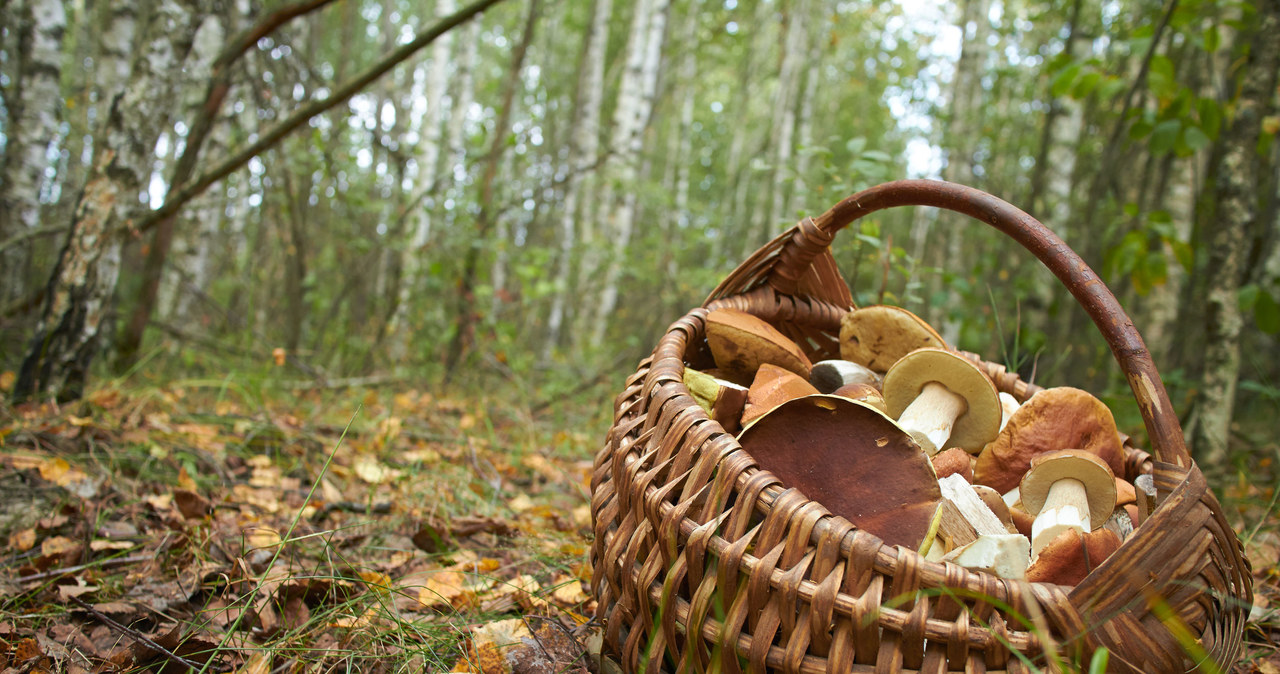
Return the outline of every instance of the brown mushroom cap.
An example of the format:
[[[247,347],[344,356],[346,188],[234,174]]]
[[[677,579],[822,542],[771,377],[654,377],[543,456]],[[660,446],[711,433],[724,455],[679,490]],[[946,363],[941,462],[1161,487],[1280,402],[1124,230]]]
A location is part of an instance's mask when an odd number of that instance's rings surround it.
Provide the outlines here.
[[[1113,417],[1106,405],[1086,391],[1069,387],[1056,387],[1039,391],[1014,413],[1003,430],[981,451],[975,471],[975,481],[988,485],[1003,493],[1015,488],[1030,465],[1033,456],[1050,451],[1071,448],[1083,449],[1097,455],[1107,462],[1114,474],[1124,475],[1123,450]]]
[[[817,394],[818,390],[805,379],[792,372],[766,362],[760,366],[753,381],[746,394],[746,400],[740,422],[744,427],[786,401],[808,395]]]
[[[900,545],[916,551],[928,534],[942,497],[932,465],[920,447],[888,417],[869,406],[837,396],[813,395],[785,402],[744,430],[737,439],[760,467],[773,473],[788,487],[796,487],[806,496],[891,545]]]
[[[1033,458],[1030,468],[1020,483],[1020,494],[1022,503],[1028,514],[1038,515],[1044,506],[1052,484],[1060,479],[1074,479],[1084,485],[1090,513],[1090,529],[1098,529],[1110,516],[1116,504],[1116,493],[1114,476],[1108,464],[1095,455],[1086,451],[1069,449],[1042,454]]]
[[[975,453],[997,435],[1002,413],[997,391],[992,381],[968,359],[946,349],[925,348],[915,350],[899,359],[885,375],[882,390],[891,418],[899,418],[928,382],[938,382],[967,401],[968,409],[955,420],[947,445],[960,447]]]
[[[971,455],[963,449],[957,446],[934,455],[931,460],[939,480],[953,474],[958,474],[968,482],[973,483],[973,473],[970,460]]]
[[[884,414],[887,410],[881,391],[873,385],[861,383],[852,383],[841,387],[832,392],[832,394],[868,404]]]
[[[841,322],[840,339],[842,358],[868,367],[877,372],[885,372],[900,358],[913,350],[924,347],[935,347],[946,348],[946,344],[940,335],[924,321],[909,311],[896,306],[875,305],[856,309],[844,315]]]
[[[1000,494],[993,489],[985,485],[973,485],[973,488],[980,498],[991,510],[1003,524],[1008,525],[1012,523],[1012,515],[1009,507]]]
[[[1077,530],[1069,530],[1053,539],[1040,553],[1028,568],[1026,578],[1030,582],[1043,582],[1071,586],[1077,585],[1095,568],[1121,545],[1120,537],[1111,529],[1101,528],[1082,535]]]
[[[764,320],[746,312],[734,309],[719,309],[709,312],[706,318],[706,338],[717,367],[733,374],[729,379],[736,381],[750,381],[761,364],[768,363],[782,367],[807,379],[811,366],[810,361],[798,345]]]

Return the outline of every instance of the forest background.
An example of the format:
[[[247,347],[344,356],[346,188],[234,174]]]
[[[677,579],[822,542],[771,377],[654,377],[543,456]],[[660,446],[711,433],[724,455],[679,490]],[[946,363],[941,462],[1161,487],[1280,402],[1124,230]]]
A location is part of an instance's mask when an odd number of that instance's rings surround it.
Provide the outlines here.
[[[1020,206],[1050,226],[1102,276],[1132,315],[1169,387],[1193,451],[1218,488],[1274,506],[1280,385],[1280,154],[1277,150],[1280,4],[1277,0],[973,0],[952,4],[811,0],[484,0],[468,6],[388,0],[130,0],[10,0],[0,16],[0,386],[13,403],[55,401],[5,409],[7,441],[21,446],[33,423],[70,432],[74,420],[114,409],[103,390],[213,396],[266,411],[274,394],[304,405],[321,391],[367,391],[340,400],[414,400],[367,421],[379,434],[436,400],[435,413],[495,416],[490,428],[540,423],[558,459],[588,459],[609,421],[608,400],[670,322],[696,304],[747,255],[791,224],[864,187],[903,177],[937,177],[976,186]],[[1006,365],[1039,384],[1080,386],[1103,396],[1126,431],[1143,438],[1139,415],[1101,337],[1052,276],[996,231],[928,209],[879,213],[837,239],[834,250],[859,304],[900,303],[936,325],[950,343]]]

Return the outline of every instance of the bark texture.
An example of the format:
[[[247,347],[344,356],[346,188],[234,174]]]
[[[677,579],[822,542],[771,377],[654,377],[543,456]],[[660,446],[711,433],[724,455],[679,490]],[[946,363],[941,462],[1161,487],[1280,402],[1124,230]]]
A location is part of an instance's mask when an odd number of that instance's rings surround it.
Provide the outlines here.
[[[1280,57],[1280,0],[1264,0],[1256,4],[1257,16],[1235,108],[1235,116],[1220,139],[1223,149],[1214,187],[1215,214],[1206,284],[1206,345],[1204,350],[1203,375],[1196,404],[1196,420],[1192,429],[1191,448],[1199,464],[1211,468],[1221,466],[1226,459],[1240,366],[1240,339],[1244,321],[1237,299],[1245,271],[1250,240],[1259,222],[1260,179],[1262,159],[1257,152],[1264,118],[1273,111]]]
[[[143,33],[143,43],[129,75],[127,86],[112,100],[92,171],[75,208],[70,231],[55,268],[29,350],[21,366],[12,394],[16,402],[33,397],[51,397],[64,401],[81,397],[97,349],[120,271],[121,251],[126,236],[144,207],[140,196],[149,178],[156,139],[172,115],[172,91],[182,73],[180,67],[190,49],[194,31],[192,8],[171,0],[164,0],[155,8]]]
[[[66,28],[66,16],[61,0],[26,0],[10,10],[16,21],[17,80],[4,98],[8,111],[8,124],[4,131],[6,146],[0,173],[0,243],[40,226],[41,190],[49,164],[47,151],[58,135],[62,38]],[[26,292],[27,244],[17,244],[0,251],[0,303],[22,296]]]

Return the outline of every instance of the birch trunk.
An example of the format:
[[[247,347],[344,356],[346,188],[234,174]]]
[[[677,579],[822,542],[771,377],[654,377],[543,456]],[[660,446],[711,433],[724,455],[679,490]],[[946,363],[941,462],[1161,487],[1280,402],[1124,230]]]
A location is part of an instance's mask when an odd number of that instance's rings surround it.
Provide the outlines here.
[[[475,293],[481,252],[490,238],[490,232],[498,215],[495,201],[496,179],[506,147],[506,136],[510,128],[516,90],[520,87],[520,75],[529,46],[532,42],[539,9],[539,0],[530,0],[522,36],[513,53],[512,62],[505,81],[497,119],[493,128],[481,183],[480,206],[472,238],[467,249],[461,275],[458,281],[458,292],[455,305],[455,330],[446,353],[445,378],[449,382],[474,340],[475,325],[478,320]]]
[[[800,68],[807,51],[806,28],[807,10],[806,3],[801,0],[796,0],[787,19],[787,26],[774,101],[771,140],[773,152],[768,217],[760,230],[756,232],[756,240],[769,240],[783,221],[788,189],[788,179],[793,175],[791,163],[793,149],[793,139],[796,121],[796,99],[800,82]]]
[[[1280,61],[1280,42],[1274,38],[1280,31],[1280,0],[1264,0],[1258,3],[1253,32],[1233,119],[1220,138],[1224,148],[1214,187],[1215,214],[1211,221],[1216,224],[1210,235],[1210,259],[1206,273],[1206,346],[1203,352],[1203,376],[1196,403],[1196,422],[1192,425],[1191,447],[1198,462],[1208,468],[1225,468],[1240,365],[1240,341],[1243,321],[1237,300],[1253,230],[1263,224],[1258,221],[1260,163],[1257,147],[1264,117],[1275,112],[1273,101]]]
[[[612,0],[596,0],[593,5],[592,18],[582,48],[572,130],[569,140],[568,173],[559,227],[560,242],[555,278],[556,290],[548,318],[546,339],[543,349],[543,360],[548,359],[561,340],[561,333],[571,292],[572,258],[577,242],[575,222],[582,222],[584,227],[591,227],[589,221],[578,219],[578,207],[582,192],[590,194],[590,167],[596,162],[599,149],[599,127],[603,89],[605,52],[607,47],[609,21],[612,11]]]
[[[152,155],[160,130],[167,127],[172,113],[170,95],[181,74],[181,64],[191,44],[194,29],[188,9],[171,0],[164,0],[152,12],[137,61],[130,74],[127,88],[112,99],[92,170],[73,213],[72,227],[54,270],[27,357],[23,361],[13,392],[15,401],[48,396],[64,401],[81,397],[119,275],[123,235],[130,222],[144,209],[140,197],[150,175]]]
[[[387,328],[391,336],[389,347],[392,361],[398,363],[404,360],[412,329],[407,323],[414,293],[421,283],[422,261],[430,239],[433,213],[436,204],[431,195],[438,195],[439,164],[443,136],[444,100],[448,73],[447,69],[451,48],[451,36],[445,33],[432,44],[430,61],[425,80],[426,111],[420,132],[421,138],[418,159],[418,188],[411,202],[413,210],[409,227],[409,239],[402,251],[400,263],[401,274],[394,313]],[[456,10],[454,0],[437,0],[436,15],[441,18],[448,16]],[[462,117],[464,112],[454,109],[454,117]]]
[[[14,8],[20,15],[18,22],[16,81],[5,97],[7,112],[6,144],[0,176],[0,243],[40,225],[41,192],[48,163],[48,147],[57,139],[61,98],[60,82],[63,34],[66,28],[66,16],[61,0],[28,0]],[[0,252],[0,303],[25,295],[29,244],[18,244]]]
[[[597,348],[603,341],[608,321],[616,305],[619,279],[621,275],[632,230],[636,206],[635,180],[640,167],[643,138],[653,107],[669,0],[637,0],[627,47],[627,64],[620,84],[611,143],[612,152],[605,165],[607,177],[600,202],[607,210],[605,221],[610,255],[601,283],[602,288],[591,327],[589,345]],[[620,196],[616,191],[619,185],[624,190]]]
[[[975,181],[974,160],[976,140],[981,134],[970,122],[981,117],[974,108],[982,96],[981,74],[986,62],[988,52],[987,37],[990,32],[989,11],[989,0],[966,0],[960,25],[964,36],[962,50],[956,66],[952,89],[950,116],[946,129],[948,160],[943,172],[944,179],[971,186]],[[936,266],[952,272],[962,272],[956,266],[964,264],[963,243],[966,232],[973,232],[962,217],[948,212],[939,214],[939,218],[946,224],[941,238],[944,243]],[[953,287],[947,289],[947,300],[942,307],[928,306],[928,320],[938,327],[940,334],[948,344],[957,344],[961,322],[953,317],[947,308],[959,306],[962,300]]]

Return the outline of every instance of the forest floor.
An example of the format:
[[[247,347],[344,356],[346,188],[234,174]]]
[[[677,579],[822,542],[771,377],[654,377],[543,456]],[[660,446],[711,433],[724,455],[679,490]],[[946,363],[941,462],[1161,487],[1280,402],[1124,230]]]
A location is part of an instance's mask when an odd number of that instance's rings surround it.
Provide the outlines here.
[[[600,638],[589,590],[589,480],[591,459],[607,428],[611,392],[603,390],[542,405],[483,397],[452,398],[393,388],[255,392],[222,381],[143,385],[103,384],[75,405],[0,409],[0,609],[0,672],[303,672],[359,671],[596,672]],[[1280,518],[1276,518],[1275,485],[1255,486],[1240,482],[1222,494],[1228,515],[1236,519],[1255,573],[1257,608],[1247,630],[1247,658],[1234,671],[1280,674]]]

